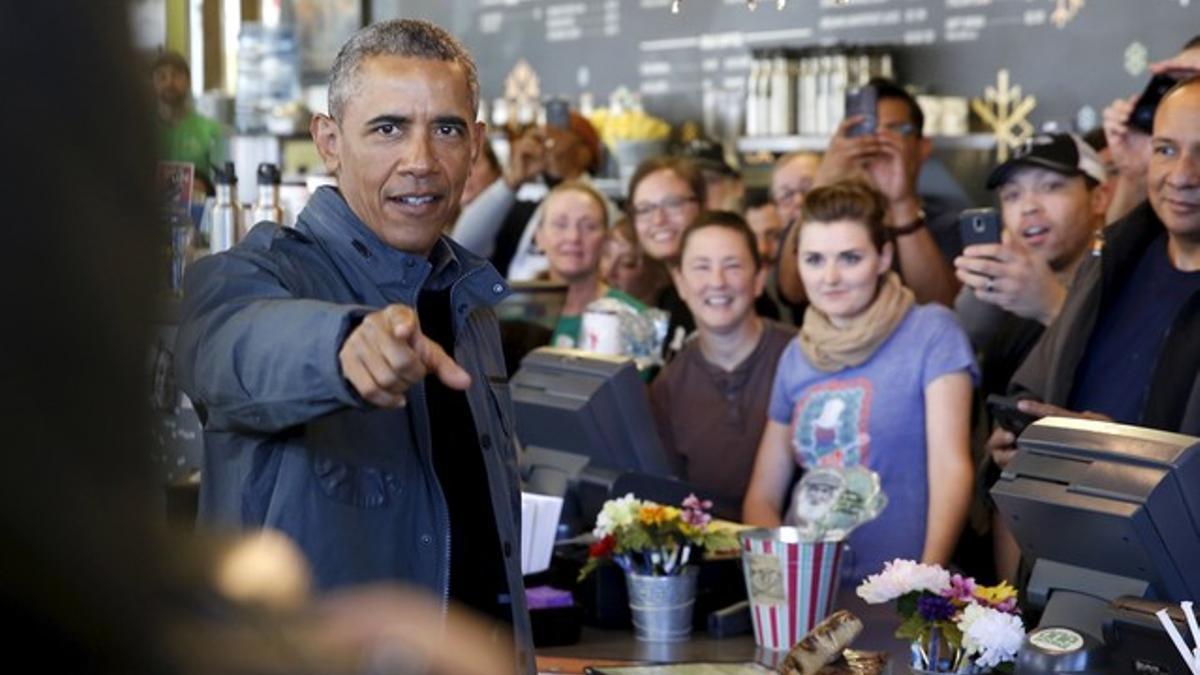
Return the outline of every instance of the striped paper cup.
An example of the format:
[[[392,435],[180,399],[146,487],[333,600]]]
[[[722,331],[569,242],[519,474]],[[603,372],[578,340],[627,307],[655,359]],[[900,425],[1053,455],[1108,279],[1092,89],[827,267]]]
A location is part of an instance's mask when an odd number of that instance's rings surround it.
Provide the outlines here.
[[[838,577],[844,541],[803,542],[795,528],[784,528],[747,530],[740,534],[744,574],[750,603],[756,643],[765,649],[779,651],[788,650],[822,620],[832,612],[838,586]]]

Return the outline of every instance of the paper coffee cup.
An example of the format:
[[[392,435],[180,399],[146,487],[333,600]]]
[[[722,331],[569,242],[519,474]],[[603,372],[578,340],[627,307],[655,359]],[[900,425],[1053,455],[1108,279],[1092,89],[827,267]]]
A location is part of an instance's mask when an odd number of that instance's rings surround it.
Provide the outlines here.
[[[579,348],[588,351],[602,354],[617,355],[621,354],[621,343],[620,318],[617,313],[605,311],[586,311],[582,318],[581,337]]]

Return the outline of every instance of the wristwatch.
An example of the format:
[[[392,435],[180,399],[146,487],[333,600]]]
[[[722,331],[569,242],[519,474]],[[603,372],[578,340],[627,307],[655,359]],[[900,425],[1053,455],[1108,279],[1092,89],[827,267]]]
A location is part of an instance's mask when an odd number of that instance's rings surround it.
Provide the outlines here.
[[[912,234],[926,225],[926,215],[922,209],[913,221],[904,225],[891,227],[894,236],[900,236]]]

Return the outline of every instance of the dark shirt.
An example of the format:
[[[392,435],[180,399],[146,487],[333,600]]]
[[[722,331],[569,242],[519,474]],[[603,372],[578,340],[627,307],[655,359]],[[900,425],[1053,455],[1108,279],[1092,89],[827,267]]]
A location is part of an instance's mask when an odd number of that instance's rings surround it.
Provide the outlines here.
[[[690,335],[695,329],[694,319],[686,303],[679,295],[673,283],[669,283],[661,292],[653,305],[669,313],[668,331],[664,343],[664,354],[669,361],[680,350],[674,349],[677,339],[677,334],[682,331],[683,336]]]
[[[508,590],[498,536],[491,513],[490,491],[478,437],[465,392],[449,389],[433,372],[424,379],[432,441],[434,467],[448,507],[450,520],[450,598],[498,620],[511,622],[511,609],[508,605]],[[449,287],[438,290],[423,289],[418,298],[418,313],[423,333],[436,342],[449,354],[454,354],[454,339]]]
[[[730,372],[706,360],[697,340],[693,340],[660,374],[651,387],[651,403],[664,449],[684,480],[712,492],[714,496],[739,507],[750,479],[758,446],[767,418],[767,408],[777,364],[782,353],[795,334],[795,328],[765,319],[763,332],[754,350]]]
[[[1103,306],[1076,375],[1068,406],[1071,410],[1100,412],[1119,422],[1136,424],[1141,421],[1149,387],[1163,342],[1180,309],[1192,294],[1200,290],[1200,272],[1180,272],[1171,264],[1167,250],[1167,238],[1164,232],[1150,244],[1136,266],[1133,273],[1110,301]]]
[[[502,277],[507,277],[509,268],[517,252],[520,240],[530,219],[541,201],[516,201],[509,210],[496,236],[493,252],[490,261]]]

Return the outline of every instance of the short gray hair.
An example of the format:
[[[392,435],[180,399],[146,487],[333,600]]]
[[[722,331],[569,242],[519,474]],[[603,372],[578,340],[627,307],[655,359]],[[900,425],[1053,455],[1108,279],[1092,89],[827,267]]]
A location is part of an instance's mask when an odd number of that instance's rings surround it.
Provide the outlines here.
[[[357,31],[341,48],[333,64],[328,93],[329,114],[339,122],[348,99],[354,92],[357,71],[366,58],[384,55],[445,61],[459,64],[465,72],[473,111],[478,111],[479,89],[477,69],[471,55],[450,33],[430,22],[412,19],[396,19],[371,24]]]

